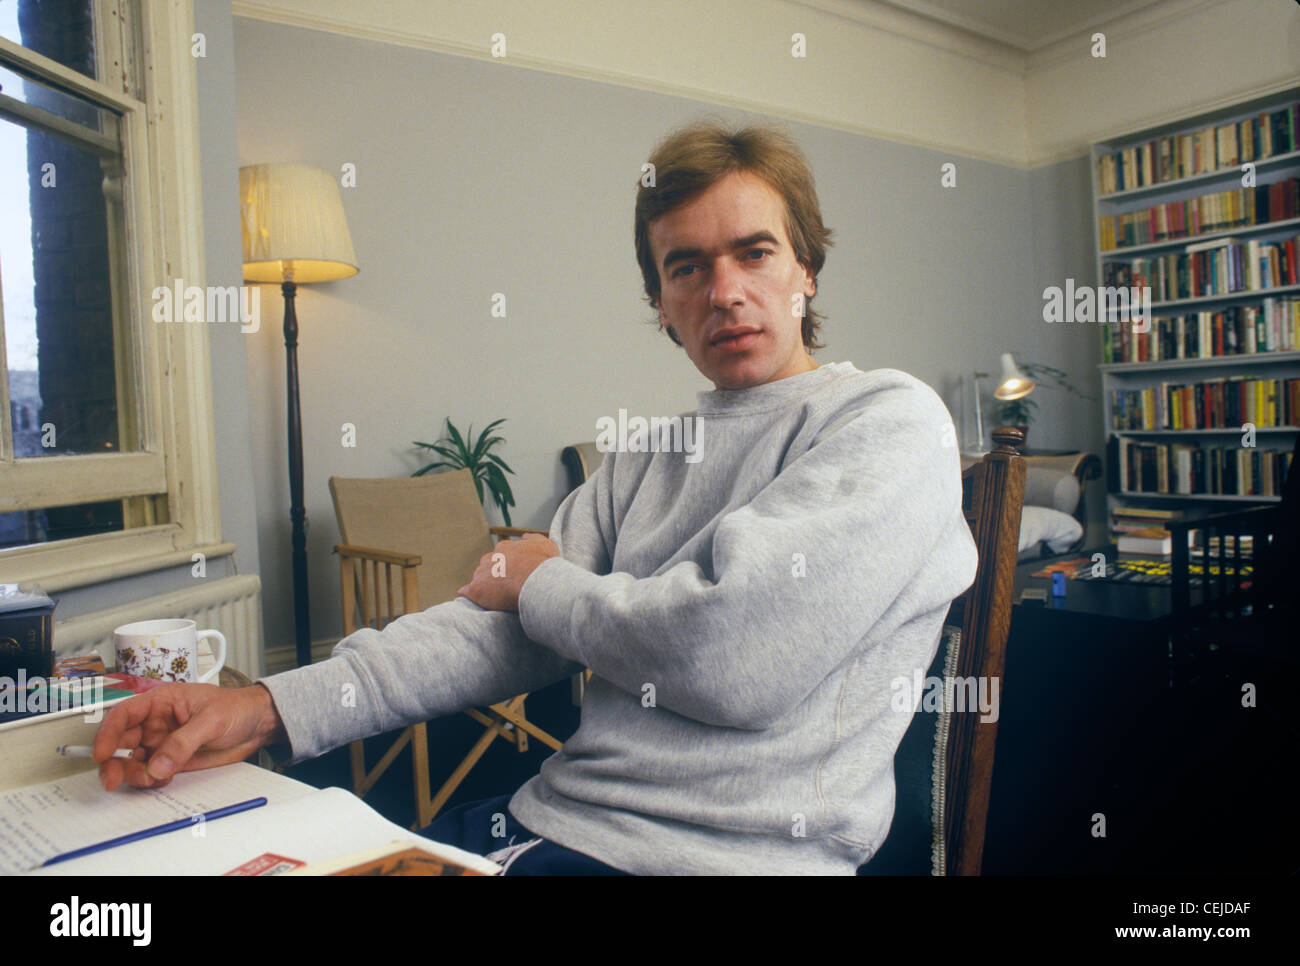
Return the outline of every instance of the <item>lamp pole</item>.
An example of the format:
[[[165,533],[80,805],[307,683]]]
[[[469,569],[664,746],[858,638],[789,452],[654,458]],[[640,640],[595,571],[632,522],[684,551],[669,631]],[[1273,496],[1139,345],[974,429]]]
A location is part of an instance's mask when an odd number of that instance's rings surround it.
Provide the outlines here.
[[[977,455],[986,452],[984,436],[984,430],[982,416],[982,396],[980,382],[982,378],[989,376],[987,372],[976,371],[972,374],[976,432],[977,440],[975,450],[969,451]]]
[[[297,355],[298,326],[295,309],[296,285],[292,280],[292,266],[285,270],[287,278],[281,285],[285,303],[284,332],[286,355],[287,416],[291,508],[293,589],[296,659],[300,667],[311,663],[306,544],[306,518],[303,493],[303,464],[301,418]]]

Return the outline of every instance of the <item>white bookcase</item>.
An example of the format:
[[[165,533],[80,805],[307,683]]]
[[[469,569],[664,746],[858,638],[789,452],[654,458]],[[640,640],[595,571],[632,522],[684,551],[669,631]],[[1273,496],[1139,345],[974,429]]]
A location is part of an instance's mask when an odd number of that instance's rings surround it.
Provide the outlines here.
[[[1215,170],[1160,181],[1160,147],[1187,146],[1189,134],[1211,128],[1223,128],[1300,103],[1300,85],[1140,131],[1127,131],[1096,142],[1092,145],[1093,223],[1098,285],[1106,286],[1107,266],[1186,253],[1188,248],[1219,239],[1233,239],[1243,246],[1243,257],[1250,243],[1279,245],[1300,235],[1300,216],[1260,224],[1215,228],[1192,235],[1164,238],[1103,250],[1102,220],[1108,216],[1119,222],[1122,215],[1241,188],[1244,174],[1238,142],[1238,162],[1217,166]],[[1188,385],[1233,377],[1276,380],[1300,379],[1300,333],[1278,336],[1271,350],[1205,357],[1178,357],[1106,362],[1106,340],[1118,343],[1116,326],[1102,324],[1103,360],[1101,367],[1104,431],[1107,442],[1108,516],[1119,505],[1183,511],[1190,515],[1279,500],[1276,495],[1222,493],[1134,492],[1124,488],[1116,464],[1122,442],[1189,445],[1201,449],[1242,447],[1243,431],[1241,424],[1219,429],[1116,429],[1113,392],[1154,389],[1159,397],[1161,383]],[[1153,294],[1152,314],[1158,319],[1263,307],[1265,299],[1300,300],[1300,284],[1285,284],[1253,289],[1171,298]],[[1130,179],[1142,145],[1149,145],[1151,183],[1111,191],[1110,170],[1103,184],[1103,158],[1128,150]],[[1300,151],[1292,151],[1252,160],[1257,187],[1300,176]],[[1254,431],[1257,451],[1292,451],[1298,430],[1296,426],[1259,427]],[[1201,203],[1212,218],[1230,218],[1235,212],[1219,201]],[[1230,148],[1213,137],[1214,148]],[[1300,146],[1299,128],[1292,143]]]

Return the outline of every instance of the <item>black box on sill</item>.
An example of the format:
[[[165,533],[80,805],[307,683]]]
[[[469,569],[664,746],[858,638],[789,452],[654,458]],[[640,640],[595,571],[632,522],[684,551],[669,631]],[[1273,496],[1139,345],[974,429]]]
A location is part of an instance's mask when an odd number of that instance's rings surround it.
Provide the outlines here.
[[[48,678],[52,673],[54,665],[53,638],[53,616],[56,604],[36,587],[20,589],[17,585],[0,585],[0,679],[16,680],[21,669],[28,679],[37,676]]]

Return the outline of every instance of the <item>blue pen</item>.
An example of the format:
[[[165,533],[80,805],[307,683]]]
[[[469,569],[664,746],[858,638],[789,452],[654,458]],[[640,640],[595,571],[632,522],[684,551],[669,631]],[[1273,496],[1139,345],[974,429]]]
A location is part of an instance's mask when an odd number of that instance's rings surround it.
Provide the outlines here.
[[[151,828],[125,835],[56,856],[42,863],[43,867],[134,842],[139,840],[192,826],[198,819],[207,822],[265,805],[268,800],[264,797],[259,797],[236,804],[220,808],[201,814],[180,819]]]

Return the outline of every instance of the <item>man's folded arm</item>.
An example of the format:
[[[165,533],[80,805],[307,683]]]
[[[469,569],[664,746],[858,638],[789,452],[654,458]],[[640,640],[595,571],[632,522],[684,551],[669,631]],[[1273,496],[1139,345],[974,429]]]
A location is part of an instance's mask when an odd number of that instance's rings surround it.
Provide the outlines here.
[[[961,513],[959,463],[948,412],[932,390],[919,383],[880,389],[867,408],[838,424],[787,467],[748,504],[727,515],[714,534],[712,574],[686,560],[653,577],[637,579],[626,573],[593,574],[564,559],[547,560],[527,579],[520,598],[520,619],[528,635],[632,694],[654,685],[657,705],[709,724],[751,729],[766,728],[796,706],[851,652],[882,617],[902,621],[942,606],[969,586],[975,573],[976,551]]]
[[[340,641],[329,660],[258,680],[270,691],[288,736],[294,762],[317,756],[347,742],[534,691],[576,672],[580,667],[525,637],[516,613],[485,611],[463,597],[400,618],[378,631],[365,627]]]
[[[330,660],[259,680],[271,693],[289,737],[293,762],[313,757],[349,741],[534,691],[580,671],[581,667],[526,638],[516,613],[485,610],[463,597],[400,618],[378,631],[364,627],[338,643]],[[550,530],[565,558],[580,567],[597,572],[608,570],[608,555],[597,510],[597,474],[563,501]]]

